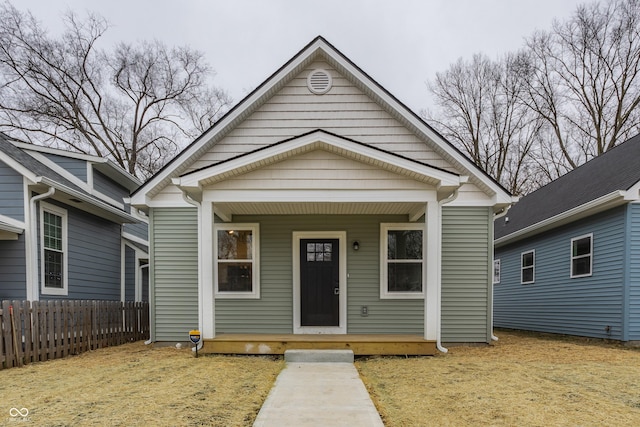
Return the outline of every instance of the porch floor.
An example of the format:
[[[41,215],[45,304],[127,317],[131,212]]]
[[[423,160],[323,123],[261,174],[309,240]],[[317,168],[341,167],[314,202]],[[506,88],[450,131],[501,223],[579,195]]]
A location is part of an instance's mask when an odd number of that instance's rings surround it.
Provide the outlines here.
[[[436,355],[436,342],[427,340],[418,335],[394,334],[221,334],[212,339],[205,339],[201,353],[224,354],[245,354],[262,355],[266,354],[281,355],[287,350],[292,349],[350,349],[356,355]]]

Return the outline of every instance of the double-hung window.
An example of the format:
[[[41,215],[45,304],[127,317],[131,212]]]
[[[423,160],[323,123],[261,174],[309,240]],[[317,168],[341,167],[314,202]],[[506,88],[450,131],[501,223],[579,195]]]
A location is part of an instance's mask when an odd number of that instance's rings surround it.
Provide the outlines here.
[[[40,209],[41,286],[44,295],[68,295],[67,258],[67,210],[41,201]]]
[[[588,234],[571,239],[571,273],[570,277],[573,278],[591,276],[592,272],[593,250],[593,234]]]
[[[424,298],[423,271],[423,238],[424,228],[423,224],[412,224],[408,223],[398,224],[382,223],[381,230],[381,298]]]
[[[215,225],[215,232],[214,243],[216,264],[215,273],[216,298],[259,298],[259,262],[258,258],[259,240],[259,224],[240,224],[226,223]]]
[[[521,253],[521,284],[530,284],[534,283],[535,279],[535,250],[530,251]]]

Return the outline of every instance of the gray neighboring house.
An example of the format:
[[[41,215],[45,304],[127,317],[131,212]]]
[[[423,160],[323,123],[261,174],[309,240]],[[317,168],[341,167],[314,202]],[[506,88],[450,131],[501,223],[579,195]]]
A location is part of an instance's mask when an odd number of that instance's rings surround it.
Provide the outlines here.
[[[127,204],[129,194],[141,184],[138,180],[110,161],[103,158],[18,142],[0,133],[0,300],[11,299],[27,300],[68,299],[139,301],[148,300],[148,220]]]
[[[523,198],[510,209],[507,214],[495,221],[494,290],[494,325],[500,327],[612,339],[623,341],[640,341],[640,136],[636,136]]]

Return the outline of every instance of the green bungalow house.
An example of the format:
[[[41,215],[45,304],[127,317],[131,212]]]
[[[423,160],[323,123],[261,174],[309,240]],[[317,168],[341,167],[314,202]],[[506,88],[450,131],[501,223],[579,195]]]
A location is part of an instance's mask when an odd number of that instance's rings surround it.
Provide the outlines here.
[[[130,203],[148,214],[150,223],[150,288],[152,340],[158,342],[187,341],[190,329],[200,329],[205,351],[243,353],[280,353],[288,347],[353,348],[356,353],[427,354],[445,350],[443,343],[469,342],[486,343],[492,339],[492,264],[494,215],[512,204],[512,196],[399,101],[323,38],[318,36],[133,194]]]

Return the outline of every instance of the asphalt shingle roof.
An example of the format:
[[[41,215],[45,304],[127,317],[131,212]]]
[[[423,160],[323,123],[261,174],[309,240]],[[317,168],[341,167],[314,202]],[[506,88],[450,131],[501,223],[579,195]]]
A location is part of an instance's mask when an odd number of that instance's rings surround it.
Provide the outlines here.
[[[524,197],[509,210],[506,216],[510,219],[506,223],[504,217],[499,219],[495,222],[494,235],[496,239],[503,237],[544,220],[618,190],[627,190],[640,180],[640,134],[632,138],[573,170],[552,182]]]

